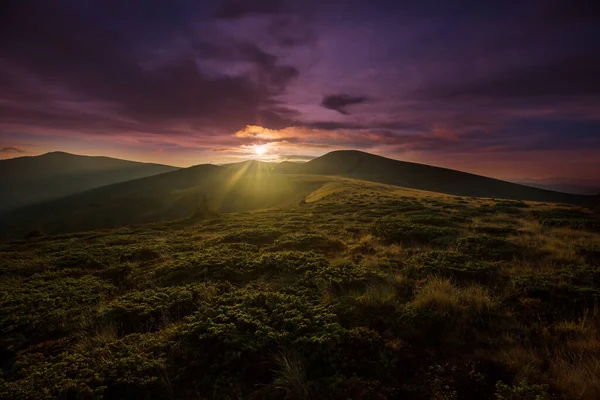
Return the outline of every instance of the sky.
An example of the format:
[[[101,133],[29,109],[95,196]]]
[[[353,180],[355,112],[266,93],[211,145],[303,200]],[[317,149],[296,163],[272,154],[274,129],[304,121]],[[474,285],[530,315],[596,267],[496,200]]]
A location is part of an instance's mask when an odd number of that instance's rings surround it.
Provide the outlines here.
[[[392,1],[240,0],[205,1],[195,0],[3,0],[0,4],[0,159],[57,151],[108,156],[182,166],[232,162],[250,158],[271,161],[304,161],[338,149],[357,149],[405,161],[418,162],[507,179],[564,177],[600,183],[600,7],[597,2],[582,0],[465,1],[399,0]]]

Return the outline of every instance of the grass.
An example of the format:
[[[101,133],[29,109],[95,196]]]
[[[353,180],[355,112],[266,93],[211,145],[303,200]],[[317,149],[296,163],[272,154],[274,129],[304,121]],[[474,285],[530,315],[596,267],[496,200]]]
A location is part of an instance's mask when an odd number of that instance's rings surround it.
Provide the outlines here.
[[[310,398],[310,387],[307,381],[304,367],[298,355],[294,353],[287,354],[282,351],[274,356],[274,361],[278,368],[277,370],[278,376],[274,382],[275,387],[284,391],[285,393],[284,399],[297,400],[302,400]]]
[[[556,385],[567,397],[576,399],[591,400],[600,398],[600,358],[596,357],[590,357],[580,356],[570,360],[560,359],[551,361],[551,371],[556,381]]]
[[[277,208],[181,219],[176,221],[54,236],[38,236],[0,244],[0,398],[21,399],[72,398],[134,398],[387,399],[399,398],[590,399],[599,397],[600,325],[599,321],[600,277],[597,260],[600,236],[593,228],[599,219],[596,210],[570,206],[462,198],[340,179],[326,182],[299,200]]]

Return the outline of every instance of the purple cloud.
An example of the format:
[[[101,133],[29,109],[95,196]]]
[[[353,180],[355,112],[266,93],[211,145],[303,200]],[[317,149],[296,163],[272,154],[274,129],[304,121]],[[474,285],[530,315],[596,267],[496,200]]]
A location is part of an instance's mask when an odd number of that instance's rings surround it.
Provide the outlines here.
[[[324,97],[321,104],[326,108],[339,112],[341,114],[346,115],[348,114],[347,107],[351,105],[361,104],[367,101],[367,96],[355,96],[344,94],[336,94],[334,95],[328,95]]]
[[[4,147],[0,149],[0,153],[19,153],[17,154],[25,153],[25,151],[21,149],[14,147]]]

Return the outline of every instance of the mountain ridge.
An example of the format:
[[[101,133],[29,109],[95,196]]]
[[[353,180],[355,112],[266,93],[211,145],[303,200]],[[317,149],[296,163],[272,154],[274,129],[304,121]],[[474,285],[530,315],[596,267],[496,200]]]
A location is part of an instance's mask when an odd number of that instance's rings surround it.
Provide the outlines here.
[[[0,214],[9,212],[20,207],[64,197],[76,193],[82,192],[106,185],[177,170],[177,167],[151,163],[144,163],[101,156],[89,156],[79,155],[63,152],[51,152],[36,156],[27,156],[0,160],[0,185],[3,189],[3,195],[0,201]]]
[[[395,160],[358,151],[336,151],[302,164],[271,163],[254,160],[222,165],[203,164],[99,187],[57,199],[19,208],[0,219],[4,237],[18,237],[38,228],[47,233],[59,233],[130,225],[186,218],[206,212],[226,213],[287,206],[302,203],[317,189],[336,179],[350,188],[357,182],[364,184],[379,184],[416,190],[462,196],[577,204],[598,203],[599,196],[574,195],[534,188],[453,170]]]
[[[519,200],[571,203],[579,203],[589,201],[591,196],[569,194],[551,190],[541,189],[466,172],[459,171],[446,168],[397,160],[356,150],[339,150],[331,152],[302,164],[292,170],[296,173],[301,173],[325,175],[333,175],[429,191],[461,196],[482,197]]]

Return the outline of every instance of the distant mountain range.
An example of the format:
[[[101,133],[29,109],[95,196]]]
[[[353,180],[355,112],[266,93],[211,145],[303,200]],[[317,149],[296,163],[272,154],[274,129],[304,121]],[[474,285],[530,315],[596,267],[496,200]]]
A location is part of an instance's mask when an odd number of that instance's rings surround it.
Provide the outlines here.
[[[525,185],[545,189],[574,194],[591,195],[600,194],[600,184],[584,180],[576,180],[568,178],[549,178],[545,179],[524,179],[513,182]]]
[[[8,200],[4,199],[2,204],[5,210],[24,204],[30,204],[5,214],[0,220],[1,234],[5,237],[20,237],[35,229],[48,233],[69,232],[177,219],[204,213],[245,211],[296,204],[324,185],[341,178],[366,181],[454,195],[578,204],[598,202],[599,196],[576,195],[541,189],[448,169],[394,160],[358,151],[335,151],[305,163],[270,163],[251,161],[217,166],[208,164],[182,169],[160,165],[138,163],[101,157],[87,157],[58,153],[51,153],[43,156],[8,160],[0,164],[3,182],[9,182]]]
[[[30,157],[21,157],[4,160],[0,160],[0,185],[2,192],[0,199],[0,215],[23,206],[49,200],[56,199],[76,193],[111,184],[177,170],[178,168],[164,165],[143,163],[104,157],[95,157],[75,155],[62,152],[52,152],[40,156]]]

